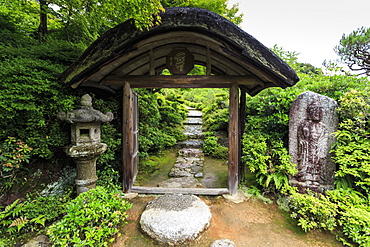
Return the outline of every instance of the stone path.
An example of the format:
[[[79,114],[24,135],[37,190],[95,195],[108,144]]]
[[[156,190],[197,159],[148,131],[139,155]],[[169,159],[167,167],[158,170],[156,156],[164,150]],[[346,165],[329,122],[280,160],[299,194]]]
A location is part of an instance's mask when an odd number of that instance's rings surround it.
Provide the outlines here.
[[[196,240],[209,226],[212,216],[209,208],[204,202],[194,195],[173,194],[160,196],[149,202],[141,216],[140,222],[141,230],[161,245],[172,246],[185,246],[187,242]],[[169,173],[170,179],[165,180],[158,185],[159,187],[174,188],[201,188],[205,186],[196,179],[203,177],[204,155],[202,148],[203,144],[202,112],[192,108],[188,108],[189,110],[188,116],[184,123],[184,132],[188,139],[176,145],[179,149],[177,160]],[[216,246],[225,246],[223,245],[213,245]]]
[[[202,112],[197,110],[193,108],[188,108],[189,110],[187,119],[184,122],[184,133],[188,138],[187,140],[179,143],[176,145],[180,149],[178,153],[178,157],[173,167],[169,173],[169,177],[171,178],[159,184],[159,187],[186,188],[187,187],[195,188],[200,187],[204,187],[194,178],[201,178],[204,176],[203,172],[204,154],[202,149],[203,143],[203,138],[204,134],[202,128]]]
[[[188,116],[184,122],[184,134],[189,138],[185,141],[181,142],[177,144],[177,147],[182,148],[190,148],[201,149],[203,145],[203,138],[204,134],[202,128],[202,112],[197,110],[193,108],[188,107],[189,113],[188,111]]]

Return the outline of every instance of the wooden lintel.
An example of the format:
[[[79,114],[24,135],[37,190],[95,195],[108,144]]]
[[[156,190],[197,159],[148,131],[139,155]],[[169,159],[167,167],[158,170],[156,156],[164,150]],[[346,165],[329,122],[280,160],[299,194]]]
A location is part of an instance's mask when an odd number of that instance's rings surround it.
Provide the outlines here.
[[[250,86],[258,85],[262,82],[255,76],[249,75],[240,76],[234,75],[236,76],[217,76],[219,75],[211,76],[188,76],[190,75],[160,76],[156,75],[152,76],[124,76],[112,75],[105,78],[104,85],[122,85],[122,86],[126,83],[130,84],[132,88],[229,88],[231,84],[236,83],[239,85]]]
[[[130,191],[130,192],[134,193],[153,194],[184,194],[205,195],[218,195],[229,194],[229,190],[226,188],[175,188],[153,187],[147,187],[133,186]]]

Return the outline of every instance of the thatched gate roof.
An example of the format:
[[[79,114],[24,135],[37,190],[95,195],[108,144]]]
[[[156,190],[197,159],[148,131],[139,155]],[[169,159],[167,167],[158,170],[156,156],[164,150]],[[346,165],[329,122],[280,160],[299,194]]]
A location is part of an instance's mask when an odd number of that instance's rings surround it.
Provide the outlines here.
[[[209,70],[208,74],[213,76],[193,81],[190,87],[229,87],[219,80],[238,81],[239,87],[244,87],[249,94],[253,95],[268,87],[286,87],[294,85],[299,79],[295,72],[284,62],[256,39],[226,19],[212,12],[203,9],[191,8],[168,8],[165,12],[160,14],[162,23],[148,30],[141,31],[136,29],[132,20],[127,21],[106,32],[87,49],[80,58],[63,73],[61,77],[63,83],[74,88],[81,86],[95,87],[112,92],[120,91],[123,85],[117,81],[127,79],[127,76],[145,76],[132,87],[171,87],[170,83],[157,85],[158,79],[151,81],[149,76],[159,75],[166,66],[166,57],[171,50],[177,47],[184,47],[193,54],[195,64],[204,65]],[[223,76],[217,79],[216,75]],[[214,81],[213,85],[210,81]]]

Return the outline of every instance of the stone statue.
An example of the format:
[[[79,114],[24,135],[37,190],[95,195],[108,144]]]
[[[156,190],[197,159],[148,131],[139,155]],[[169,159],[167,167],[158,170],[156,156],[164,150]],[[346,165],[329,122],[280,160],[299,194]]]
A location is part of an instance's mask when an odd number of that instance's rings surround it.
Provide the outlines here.
[[[322,118],[322,108],[315,103],[313,103],[307,107],[307,119],[301,122],[298,128],[297,134],[298,142],[298,167],[299,173],[295,176],[298,181],[310,180],[314,184],[318,186],[320,185],[320,176],[323,172],[321,170],[325,164],[325,159],[328,152],[326,142],[327,144],[328,134],[325,125],[321,122]]]
[[[334,177],[335,165],[331,159],[330,147],[335,140],[332,133],[336,131],[338,123],[338,118],[335,112],[337,105],[335,101],[328,97],[311,92],[305,92],[298,96],[292,104],[290,111],[289,134],[289,151],[293,163],[297,164],[298,173],[290,178],[290,184],[294,186],[298,187],[299,191],[303,193],[309,189],[316,192],[322,192],[333,187]]]

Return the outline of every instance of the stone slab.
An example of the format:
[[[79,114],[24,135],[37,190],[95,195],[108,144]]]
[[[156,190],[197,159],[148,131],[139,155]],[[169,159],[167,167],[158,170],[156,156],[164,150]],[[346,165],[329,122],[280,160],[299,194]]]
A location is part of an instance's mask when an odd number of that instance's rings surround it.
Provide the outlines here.
[[[208,228],[212,216],[208,206],[196,196],[190,195],[175,194],[173,195],[165,195],[156,197],[155,199],[147,204],[146,208],[142,214],[140,220],[140,225],[143,232],[161,244],[170,246],[179,245],[181,246],[186,243],[196,240],[204,230]]]

